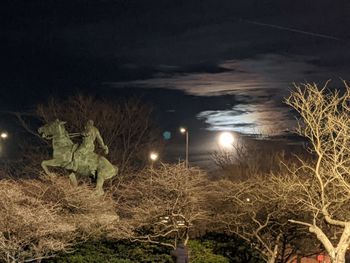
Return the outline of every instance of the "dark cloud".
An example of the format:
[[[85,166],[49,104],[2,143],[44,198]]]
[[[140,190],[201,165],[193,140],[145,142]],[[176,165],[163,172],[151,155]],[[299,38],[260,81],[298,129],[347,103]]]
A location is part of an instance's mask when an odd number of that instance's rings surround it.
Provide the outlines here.
[[[348,75],[346,67],[339,71],[335,72],[323,67],[310,63],[312,57],[271,54],[266,54],[250,58],[238,60],[228,60],[220,63],[215,67],[223,69],[217,72],[195,72],[189,71],[185,73],[159,74],[147,79],[124,82],[108,83],[114,87],[124,87],[130,85],[135,85],[139,87],[148,87],[167,88],[183,90],[189,94],[204,96],[213,96],[223,94],[234,94],[243,97],[259,97],[263,98],[270,95],[275,92],[277,96],[285,95],[294,82],[318,81],[321,82],[331,78],[337,77],[338,74]]]

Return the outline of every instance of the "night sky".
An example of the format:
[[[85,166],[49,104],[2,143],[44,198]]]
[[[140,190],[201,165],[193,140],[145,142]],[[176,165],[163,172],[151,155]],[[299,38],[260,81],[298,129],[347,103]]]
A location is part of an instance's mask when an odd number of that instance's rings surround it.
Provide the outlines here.
[[[332,79],[330,86],[341,86],[341,79],[350,80],[350,2],[346,0],[277,0],[77,0],[2,0],[0,5],[1,39],[1,77],[0,110],[27,110],[51,96],[65,97],[79,93],[90,94],[103,97],[139,96],[156,107],[155,115],[164,131],[169,130],[174,134],[168,150],[176,157],[183,148],[183,141],[177,130],[181,124],[189,128],[192,160],[207,159],[207,153],[216,147],[215,140],[218,131],[228,130],[242,134],[267,133],[281,136],[294,125],[294,118],[289,108],[283,105],[283,98],[289,94],[294,82],[315,82],[323,85],[326,80]],[[3,128],[7,125],[3,118],[0,123]]]

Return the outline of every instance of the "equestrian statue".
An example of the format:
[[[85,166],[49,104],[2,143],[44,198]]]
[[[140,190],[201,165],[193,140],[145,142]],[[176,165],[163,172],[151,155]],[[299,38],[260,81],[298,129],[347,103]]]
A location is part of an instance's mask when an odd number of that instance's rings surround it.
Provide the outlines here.
[[[85,130],[80,134],[69,134],[66,130],[64,126],[66,122],[56,119],[56,120],[46,124],[38,129],[38,133],[44,138],[52,140],[53,154],[53,159],[42,161],[41,166],[47,175],[52,175],[47,167],[60,167],[70,171],[69,177],[73,185],[77,186],[76,174],[87,176],[93,176],[96,180],[96,192],[99,196],[104,194],[103,187],[104,181],[113,177],[118,173],[118,167],[113,165],[103,156],[95,153],[95,140],[96,140],[107,156],[108,152],[108,147],[104,143],[99,131],[94,125],[92,120],[88,121],[85,126]],[[71,139],[72,135],[78,135],[82,136],[82,141],[80,145],[74,143]]]

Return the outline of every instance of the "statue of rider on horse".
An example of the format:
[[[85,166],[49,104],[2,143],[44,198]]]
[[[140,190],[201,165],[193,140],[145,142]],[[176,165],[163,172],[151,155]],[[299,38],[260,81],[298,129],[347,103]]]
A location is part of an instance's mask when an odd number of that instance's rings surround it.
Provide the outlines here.
[[[65,123],[57,119],[43,126],[38,129],[39,134],[41,134],[43,138],[52,139],[53,155],[53,159],[49,160],[44,160],[41,165],[47,175],[51,175],[47,167],[60,167],[70,171],[69,177],[73,185],[77,185],[76,174],[80,174],[86,176],[94,176],[96,179],[96,188],[97,194],[102,195],[103,193],[103,184],[106,179],[110,179],[118,173],[118,168],[110,163],[104,156],[95,153],[95,139],[104,151],[104,154],[108,154],[109,149],[104,143],[99,131],[94,125],[94,121],[90,120],[86,123],[84,131],[80,134],[82,137],[82,141],[80,145],[74,144],[70,138],[70,134],[64,128]]]

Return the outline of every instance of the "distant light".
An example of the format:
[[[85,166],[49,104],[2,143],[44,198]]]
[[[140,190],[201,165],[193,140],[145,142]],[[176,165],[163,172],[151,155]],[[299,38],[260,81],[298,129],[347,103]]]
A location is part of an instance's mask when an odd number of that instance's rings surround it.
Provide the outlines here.
[[[167,131],[163,132],[163,137],[166,141],[167,140],[171,139],[171,132]]]
[[[156,161],[157,160],[159,156],[158,153],[154,152],[151,152],[149,158],[150,156],[150,158],[152,161]]]
[[[8,138],[8,133],[4,132],[3,131],[0,135],[1,138],[4,139]]]
[[[247,200],[245,201],[250,202],[250,198],[249,197],[245,199]]]
[[[186,128],[182,127],[180,127],[180,132],[184,134],[185,132],[186,134]]]
[[[232,133],[228,132],[222,132],[219,137],[219,142],[220,146],[224,147],[225,148],[231,148],[234,141],[234,137],[233,137]]]

